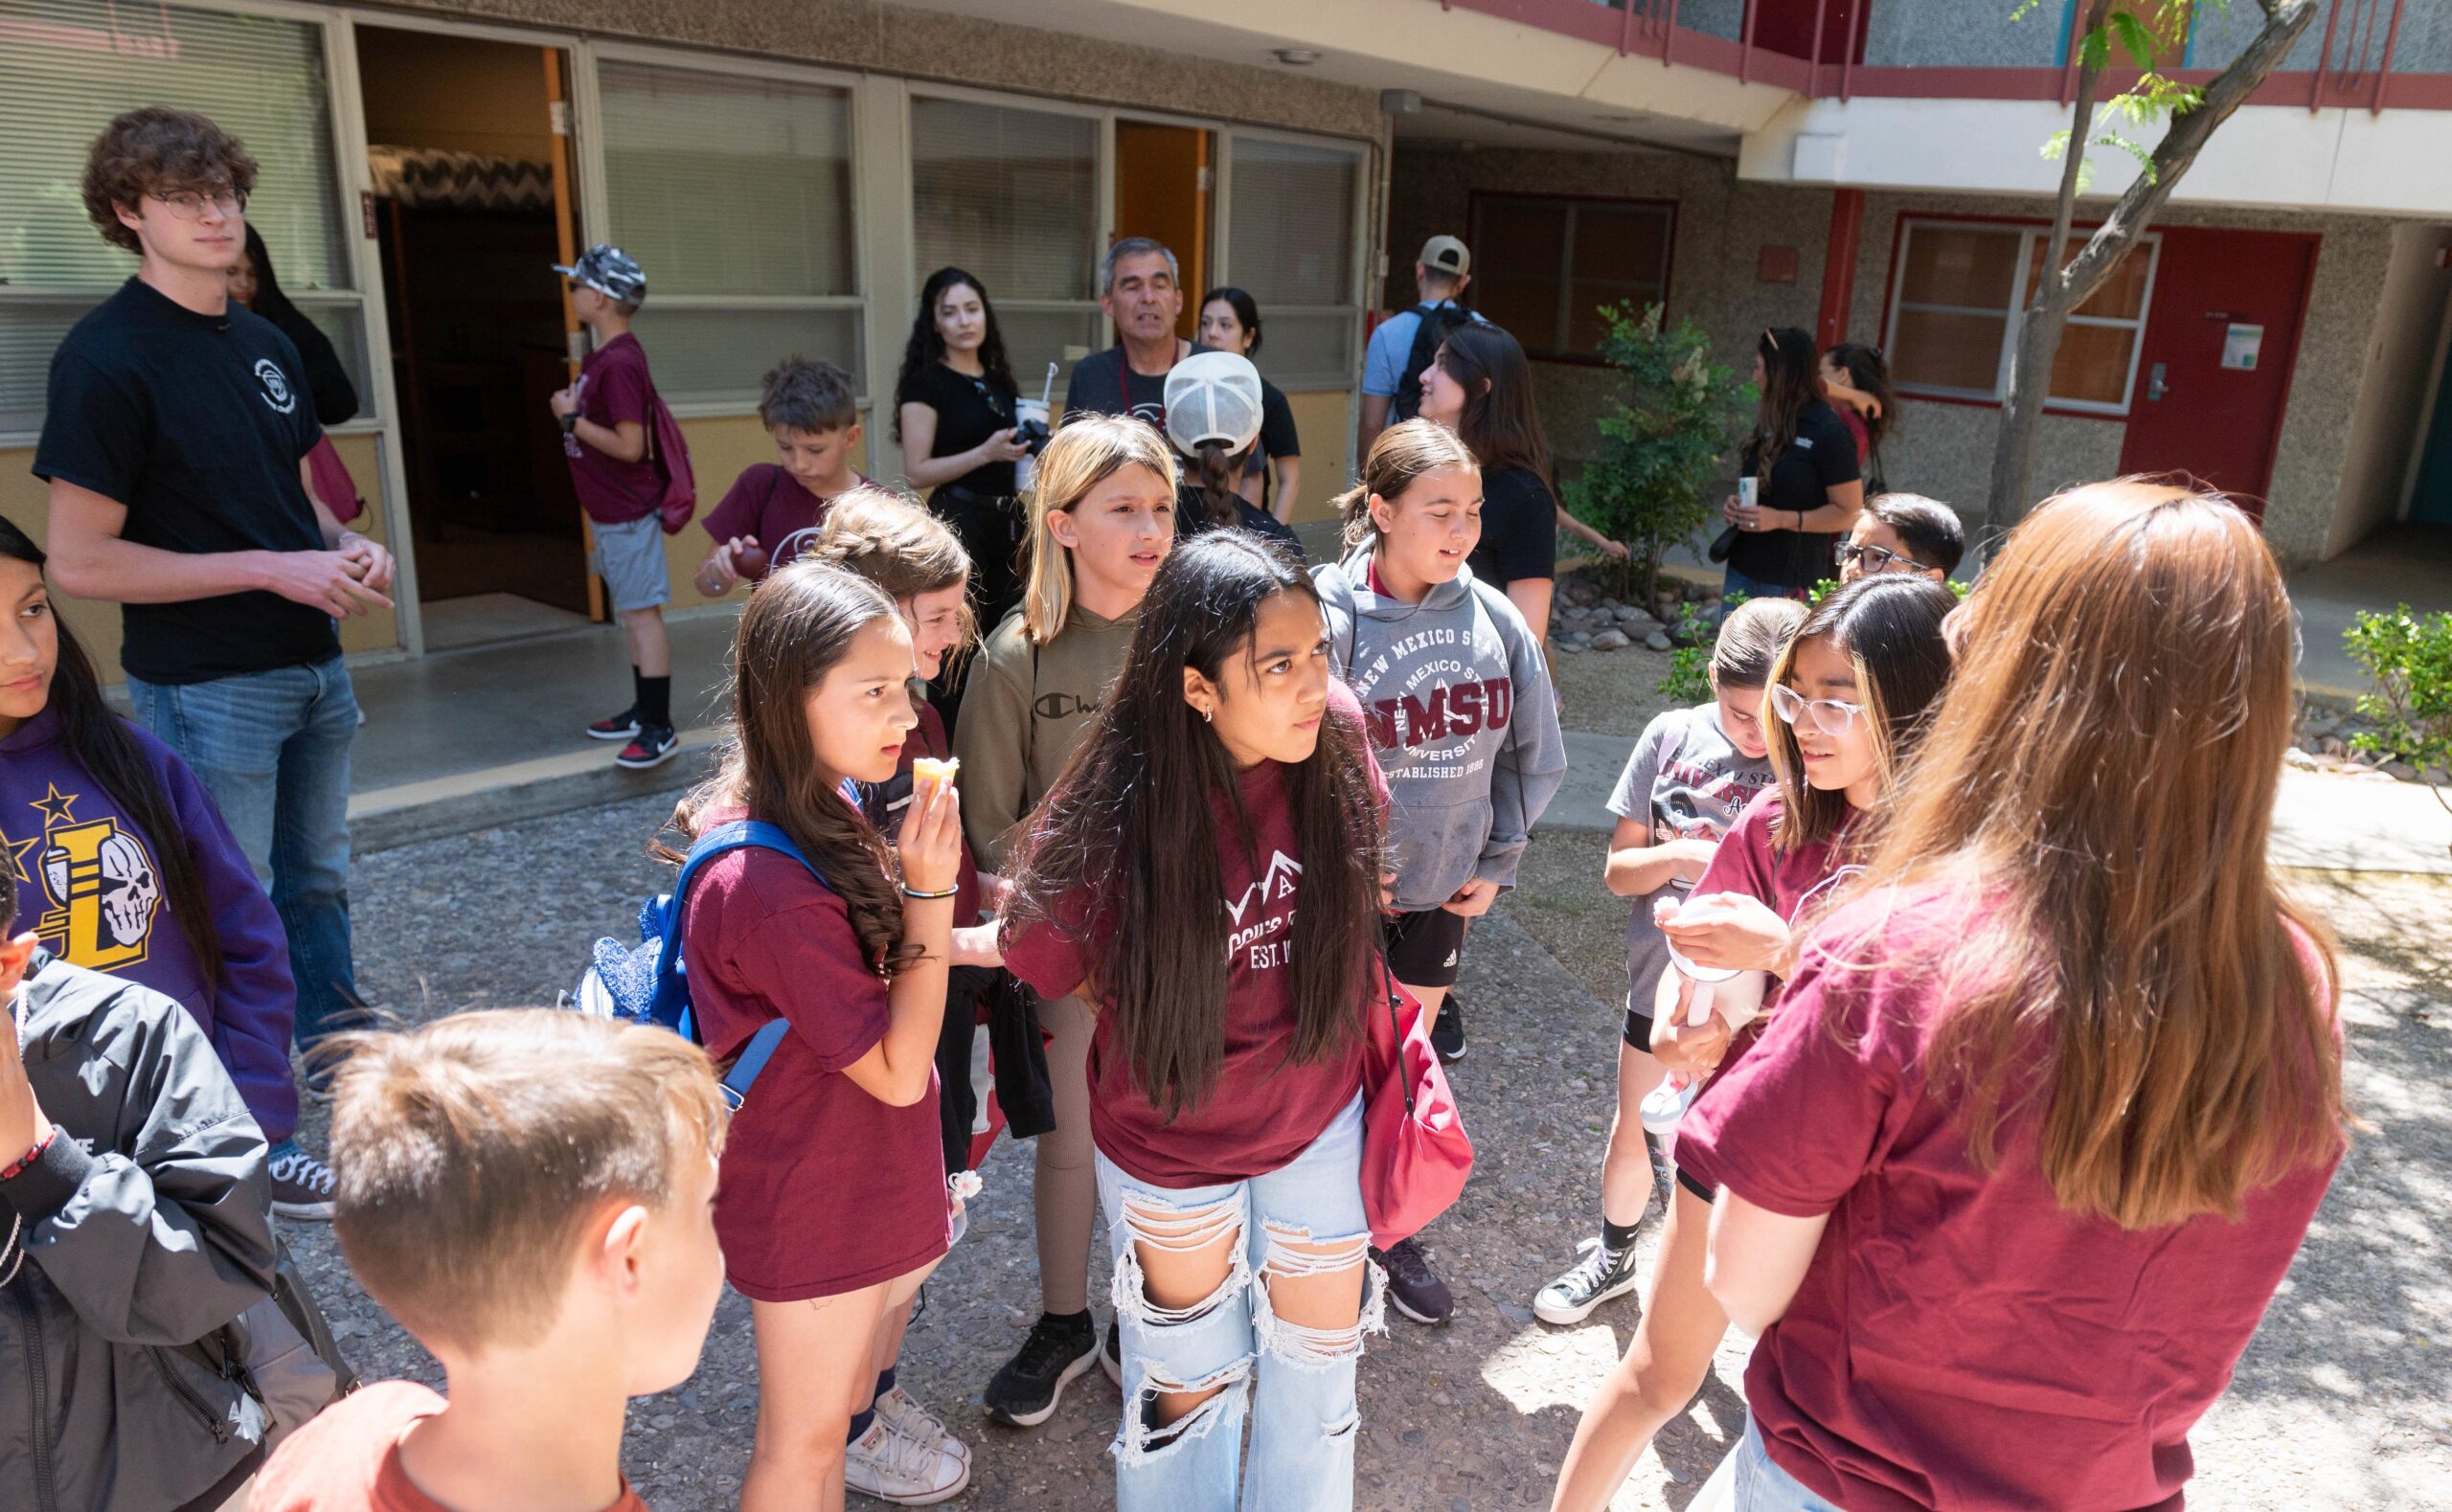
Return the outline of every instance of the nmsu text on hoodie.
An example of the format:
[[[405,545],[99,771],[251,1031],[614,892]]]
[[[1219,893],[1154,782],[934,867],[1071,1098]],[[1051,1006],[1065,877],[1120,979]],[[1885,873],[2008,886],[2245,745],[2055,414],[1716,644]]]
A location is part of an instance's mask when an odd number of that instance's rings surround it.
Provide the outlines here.
[[[1468,567],[1450,582],[1434,585],[1419,603],[1406,603],[1373,588],[1368,548],[1313,573],[1327,613],[1332,670],[1349,685],[1361,705],[1390,791],[1389,836],[1396,873],[1395,906],[1409,913],[1438,907],[1476,877],[1511,888],[1531,830],[1563,780],[1567,764],[1546,666],[1535,636],[1506,596],[1475,580]]]

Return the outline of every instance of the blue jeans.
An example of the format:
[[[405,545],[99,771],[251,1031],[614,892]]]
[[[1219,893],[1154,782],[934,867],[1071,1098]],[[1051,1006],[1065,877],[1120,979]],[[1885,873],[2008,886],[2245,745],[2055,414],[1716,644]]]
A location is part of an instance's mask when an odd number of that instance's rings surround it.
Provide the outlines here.
[[[1116,1442],[1118,1512],[1234,1512],[1246,1415],[1251,1421],[1249,1474],[1240,1503],[1254,1512],[1343,1512],[1352,1506],[1354,1445],[1359,1423],[1354,1386],[1364,1332],[1382,1331],[1384,1277],[1367,1256],[1368,1226],[1359,1187],[1363,1129],[1360,1096],[1289,1166],[1247,1181],[1190,1188],[1161,1188],[1139,1183],[1100,1152],[1095,1164],[1114,1257],[1114,1288],[1126,1391],[1124,1422]],[[1189,1251],[1209,1248],[1230,1234],[1237,1236],[1228,1275],[1213,1295],[1190,1308],[1168,1309],[1147,1299],[1137,1249]],[[1309,1327],[1279,1319],[1270,1308],[1266,1281],[1358,1267],[1361,1295],[1357,1324],[1345,1330]],[[1213,1389],[1218,1393],[1163,1430],[1147,1426],[1143,1407],[1158,1392]]]
[[[1749,1418],[1743,1439],[1728,1457],[1734,1466],[1734,1506],[1737,1512],[1844,1512],[1837,1504],[1820,1497],[1773,1461],[1756,1424]]]
[[[347,819],[350,754],[359,713],[343,662],[332,660],[192,684],[153,685],[129,676],[127,688],[139,720],[180,756],[210,792],[284,922],[297,992],[294,1038],[303,1050],[338,1030],[358,1027],[347,887],[350,851]]]

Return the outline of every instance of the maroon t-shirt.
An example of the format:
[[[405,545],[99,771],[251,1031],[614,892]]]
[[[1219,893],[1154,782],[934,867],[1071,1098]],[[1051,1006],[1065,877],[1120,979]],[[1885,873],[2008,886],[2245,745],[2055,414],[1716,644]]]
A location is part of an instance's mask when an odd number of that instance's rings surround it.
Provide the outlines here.
[[[2136,1232],[2059,1207],[2037,1164],[2036,1137],[2049,1092],[2013,1082],[1995,1171],[1986,1175],[1969,1156],[1965,1129],[1926,1082],[1925,1048],[1951,1004],[1948,955],[1982,914],[1969,892],[1934,887],[1856,899],[1818,928],[1760,1044],[1697,1101],[1681,1125],[1678,1159],[1701,1177],[1776,1213],[1830,1220],[1794,1300],[1756,1346],[1745,1381],[1748,1405],[1776,1462],[1819,1495],[1852,1509],[2055,1507],[2103,1512],[2177,1503],[2193,1465],[2186,1434],[2223,1388],[2301,1242],[2340,1158],[2337,1152],[2248,1198],[2239,1223],[2214,1216]],[[1840,970],[1831,961],[1881,959],[1877,971]]]
[[[1137,1181],[1176,1189],[1243,1181],[1280,1169],[1301,1155],[1362,1090],[1363,1035],[1357,1031],[1347,1049],[1307,1065],[1290,1059],[1295,1028],[1289,954],[1305,868],[1285,793],[1286,768],[1265,760],[1237,776],[1240,797],[1253,827],[1253,850],[1245,852],[1237,841],[1232,803],[1223,790],[1212,794],[1228,922],[1229,975],[1222,1064],[1209,1096],[1169,1122],[1135,1082],[1130,1060],[1118,1047],[1112,1015],[1099,1013],[1088,1056],[1093,1140],[1099,1150]],[[1097,903],[1083,897],[1057,906],[1058,917],[1004,937],[1007,969],[1047,998],[1070,995],[1089,978]],[[1360,707],[1341,684],[1331,683],[1330,715],[1361,729]],[[1385,795],[1374,761],[1369,768],[1374,789]]]
[[[744,469],[713,511],[701,523],[718,545],[740,536],[752,537],[769,553],[769,571],[789,564],[814,540],[830,505],[831,496],[822,498],[810,492],[784,467],[776,463],[758,463]],[[852,487],[870,481],[854,472]]]
[[[732,1285],[758,1300],[787,1301],[846,1293],[906,1274],[944,1253],[950,1238],[935,1076],[926,1095],[907,1108],[881,1103],[842,1072],[882,1040],[890,1021],[888,983],[863,956],[841,897],[785,854],[748,846],[707,864],[688,898],[682,933],[692,1004],[708,1051],[720,1062],[738,1053],[761,1026],[781,1015],[792,1025],[734,1117],[721,1158],[715,1221]],[[706,826],[746,816],[727,809],[704,816]]]
[[[1723,838],[1712,861],[1688,895],[1722,892],[1743,893],[1760,900],[1793,925],[1838,872],[1839,845],[1858,815],[1850,807],[1834,834],[1784,852],[1776,849],[1773,842],[1785,808],[1780,788],[1767,788],[1749,802]],[[1759,1017],[1737,1030],[1712,1080],[1721,1075],[1760,1037],[1763,1021]],[[1784,985],[1774,980],[1765,993],[1761,1011],[1766,1014],[1780,1002]]]
[[[632,334],[625,332],[586,355],[575,386],[580,417],[610,430],[626,421],[648,427],[648,443],[653,444],[650,400],[651,387],[644,350]],[[624,463],[595,449],[573,434],[565,434],[563,442],[578,497],[589,518],[609,525],[632,522],[656,512],[663,486],[650,459]]]

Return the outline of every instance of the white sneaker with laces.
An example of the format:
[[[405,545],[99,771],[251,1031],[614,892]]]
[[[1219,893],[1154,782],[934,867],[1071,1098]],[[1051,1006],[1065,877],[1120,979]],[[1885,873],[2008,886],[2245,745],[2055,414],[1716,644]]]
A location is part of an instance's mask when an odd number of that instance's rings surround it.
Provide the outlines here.
[[[1640,1120],[1645,1129],[1654,1135],[1664,1137],[1675,1131],[1687,1111],[1699,1096],[1706,1078],[1698,1075],[1680,1087],[1673,1077],[1667,1077],[1642,1099],[1639,1110]]]
[[[969,1483],[970,1468],[966,1449],[959,1456],[945,1453],[938,1440],[914,1438],[895,1430],[881,1411],[867,1433],[847,1448],[846,1481],[848,1489],[898,1505],[926,1505],[943,1501],[959,1494]]]
[[[961,1459],[966,1466],[970,1456],[967,1447],[950,1433],[947,1425],[897,1385],[875,1400],[874,1407],[878,1418],[899,1436],[924,1443],[934,1443],[941,1453]]]

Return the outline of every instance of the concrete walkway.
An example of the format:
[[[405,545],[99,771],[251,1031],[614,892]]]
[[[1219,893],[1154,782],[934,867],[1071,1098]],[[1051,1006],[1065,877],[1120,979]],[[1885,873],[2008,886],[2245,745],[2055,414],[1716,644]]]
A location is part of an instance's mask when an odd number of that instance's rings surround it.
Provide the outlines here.
[[[2452,816],[2425,787],[2382,777],[2350,777],[2285,769],[2277,803],[2270,855],[2275,865],[2292,869],[2452,875]],[[1571,730],[1564,734],[1569,765],[1566,780],[1542,821],[1541,829],[1610,833],[1616,822],[1605,806],[1633,742],[1625,736]]]

